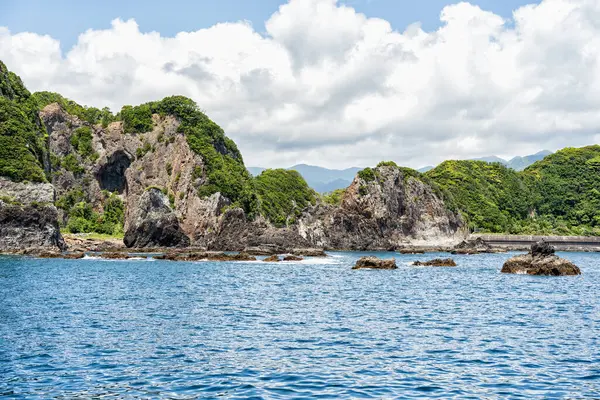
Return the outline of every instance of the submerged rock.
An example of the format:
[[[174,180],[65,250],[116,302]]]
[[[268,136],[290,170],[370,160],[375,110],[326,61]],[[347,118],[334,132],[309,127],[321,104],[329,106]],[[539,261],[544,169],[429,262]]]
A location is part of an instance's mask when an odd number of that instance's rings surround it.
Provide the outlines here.
[[[273,255],[268,257],[262,260],[265,262],[279,262],[280,260],[280,259],[277,255]]]
[[[327,257],[327,255],[323,249],[315,248],[297,248],[292,251],[293,255],[308,257]]]
[[[136,212],[125,234],[124,242],[127,247],[184,247],[189,246],[190,242],[189,238],[181,230],[177,216],[170,207],[168,197],[156,188],[148,188],[140,198],[135,210]]]
[[[85,257],[85,253],[81,252],[73,252],[71,253],[67,253],[63,255],[63,258],[68,259],[81,259]]]
[[[416,266],[425,266],[446,267],[453,267],[457,266],[457,265],[454,260],[450,258],[445,258],[447,259],[435,259],[428,261],[423,262],[419,261],[414,262],[413,265]]]
[[[362,257],[357,261],[355,265],[352,269],[396,269],[398,268],[394,259],[383,260],[373,256],[365,256],[367,257]]]
[[[515,274],[541,275],[552,276],[564,276],[581,275],[580,269],[570,261],[559,257],[554,254],[554,248],[546,242],[539,242],[532,245],[530,253],[516,256],[506,261],[503,266],[501,272]]]
[[[283,259],[283,261],[302,261],[303,259],[304,258],[299,256],[293,255],[286,255]]]

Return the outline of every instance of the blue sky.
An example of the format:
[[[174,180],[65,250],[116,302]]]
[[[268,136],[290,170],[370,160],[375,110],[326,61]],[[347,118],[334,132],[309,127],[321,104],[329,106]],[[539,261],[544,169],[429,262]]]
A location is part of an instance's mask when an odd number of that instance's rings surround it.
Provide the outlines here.
[[[65,0],[0,0],[0,26],[6,26],[13,33],[26,31],[49,35],[61,41],[62,51],[68,50],[75,43],[79,34],[89,29],[100,29],[109,28],[111,20],[118,17],[124,19],[135,18],[142,31],[158,31],[164,36],[171,36],[181,31],[191,31],[211,26],[219,22],[246,20],[251,21],[255,29],[260,32],[264,31],[264,21],[286,1],[276,0],[172,0],[168,1],[160,0],[105,0],[101,1]],[[371,17],[383,18],[389,21],[396,30],[402,31],[407,25],[419,21],[425,30],[432,30],[439,26],[439,12],[445,5],[458,3],[446,0],[347,0],[342,2]],[[471,0],[470,3],[478,5],[484,9],[509,19],[513,10],[525,4],[536,3],[532,0]]]

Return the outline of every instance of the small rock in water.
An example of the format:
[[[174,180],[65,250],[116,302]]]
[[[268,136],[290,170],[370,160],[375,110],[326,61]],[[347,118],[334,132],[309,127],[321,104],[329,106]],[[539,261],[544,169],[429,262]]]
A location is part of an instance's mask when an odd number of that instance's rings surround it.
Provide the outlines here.
[[[570,261],[559,257],[554,254],[554,248],[546,242],[539,242],[532,245],[530,253],[516,256],[506,261],[503,266],[501,272],[504,273],[553,276],[564,276],[581,275],[580,269]]]
[[[423,262],[419,261],[414,262],[413,265],[416,266],[425,266],[446,267],[453,267],[457,266],[457,265],[454,260],[450,258],[445,258],[447,259],[435,259],[428,261]]]
[[[63,258],[68,259],[80,259],[84,258],[85,254],[86,253],[80,252],[70,252],[72,253],[67,253],[63,255]]]
[[[352,269],[396,269],[398,268],[394,259],[383,260],[373,256],[369,256],[365,257],[362,257],[357,261],[355,265]]]
[[[129,254],[120,252],[107,252],[109,253],[104,253],[100,254],[100,257],[104,259],[112,259],[123,260],[128,259],[130,258]]]
[[[293,255],[288,255],[283,258],[283,261],[302,261],[303,259],[304,258],[299,256]]]
[[[277,255],[273,255],[268,257],[263,260],[265,262],[279,262],[280,260],[278,256]]]

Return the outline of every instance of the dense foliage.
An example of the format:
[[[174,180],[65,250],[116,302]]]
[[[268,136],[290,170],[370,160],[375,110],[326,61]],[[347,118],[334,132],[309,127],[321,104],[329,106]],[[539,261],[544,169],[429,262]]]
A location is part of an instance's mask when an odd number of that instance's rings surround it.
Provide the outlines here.
[[[258,176],[255,179],[256,192],[258,196],[260,212],[273,223],[278,226],[284,226],[295,221],[296,219],[307,206],[316,202],[316,194],[297,171],[281,169],[270,169],[264,171]]]
[[[547,222],[559,233],[566,234],[599,235],[600,229],[600,146],[595,145],[581,148],[566,148],[548,156],[527,168],[522,174],[525,182],[531,187],[533,205],[539,217]]]
[[[337,189],[333,191],[322,195],[321,197],[324,203],[337,206],[341,204],[343,196],[344,196],[346,189]]]
[[[119,235],[123,233],[124,213],[124,205],[121,199],[115,194],[104,192],[103,212],[96,212],[86,200],[84,193],[81,189],[72,189],[60,198],[56,203],[57,207],[63,209],[67,217],[67,222],[66,229],[71,233],[98,233],[112,235]]]
[[[36,103],[17,75],[9,71],[0,60],[0,176],[5,176],[15,181],[25,181],[42,182],[46,181],[43,166],[43,161],[46,155],[45,144],[45,130],[38,117]]]
[[[468,219],[470,227],[493,232],[508,232],[515,221],[525,219],[532,206],[529,188],[525,185],[519,174],[499,163],[490,163],[479,161],[461,160],[463,161],[446,161],[424,174],[450,196],[445,200],[463,212]]]

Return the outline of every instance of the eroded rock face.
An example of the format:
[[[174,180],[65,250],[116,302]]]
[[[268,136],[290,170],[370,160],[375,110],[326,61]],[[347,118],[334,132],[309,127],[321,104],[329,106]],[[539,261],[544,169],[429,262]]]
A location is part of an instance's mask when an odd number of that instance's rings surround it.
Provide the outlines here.
[[[12,251],[21,250],[29,248],[42,248],[62,250],[66,250],[66,246],[60,233],[58,222],[58,214],[56,208],[52,205],[43,205],[37,206],[29,205],[25,206],[17,205],[9,205],[0,200],[0,251]]]
[[[402,169],[390,166],[375,168],[376,180],[367,182],[358,175],[345,193],[340,206],[336,207],[321,204],[305,212],[298,221],[298,233],[315,247],[355,250],[370,250],[395,248],[407,244],[442,244],[448,242],[456,242],[465,236],[464,223],[459,215],[448,210],[432,188],[422,181],[405,173]]]
[[[32,248],[54,250],[65,250],[66,246],[59,229],[57,208],[53,205],[54,199],[54,187],[48,183],[35,183],[13,182],[4,178],[0,178],[0,251],[14,251]]]
[[[540,242],[532,245],[530,253],[513,257],[505,262],[501,271],[502,273],[521,274],[555,276],[564,276],[581,275],[580,269],[570,261],[559,257],[554,254],[554,248],[545,242]]]
[[[150,188],[143,193],[134,209],[135,212],[124,237],[124,242],[127,247],[182,247],[189,246],[190,240],[181,229],[176,215],[170,207],[168,197],[159,190],[155,188]]]
[[[373,256],[365,256],[367,257],[362,257],[357,261],[355,265],[352,269],[396,269],[398,268],[396,264],[395,259],[384,260]]]

